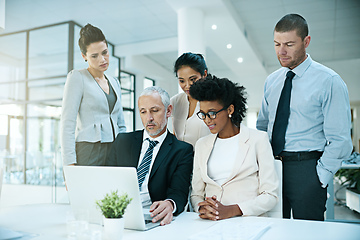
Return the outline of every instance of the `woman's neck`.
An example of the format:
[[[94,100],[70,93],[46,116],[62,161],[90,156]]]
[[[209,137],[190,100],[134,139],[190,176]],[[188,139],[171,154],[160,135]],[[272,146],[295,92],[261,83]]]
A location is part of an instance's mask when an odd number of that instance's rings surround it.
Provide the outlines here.
[[[188,98],[189,103],[197,103],[197,100],[193,98],[189,95],[187,95],[187,100]]]
[[[189,106],[189,110],[187,118],[189,118],[193,115],[198,101],[195,99],[189,96],[188,95]]]
[[[232,137],[236,135],[240,132],[240,127],[238,127],[231,122],[231,119],[230,122],[229,127],[228,127],[224,129],[220,132],[218,133],[218,137],[222,139],[228,138]]]
[[[88,67],[87,69],[91,75],[92,75],[94,79],[99,78],[101,79],[104,78],[104,72],[95,70],[95,69]]]

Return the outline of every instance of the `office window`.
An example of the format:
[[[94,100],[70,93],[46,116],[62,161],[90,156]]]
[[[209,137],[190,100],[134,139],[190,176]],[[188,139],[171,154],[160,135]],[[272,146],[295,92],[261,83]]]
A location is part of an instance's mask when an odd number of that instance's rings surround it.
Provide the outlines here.
[[[79,49],[78,41],[80,37],[80,31],[81,27],[77,25],[75,25],[74,28],[73,51],[73,69],[84,69],[88,67],[88,65],[83,58],[81,54],[80,47]]]
[[[79,34],[81,27],[73,21],[21,31],[16,33],[0,35],[0,165],[5,166],[5,183],[18,183],[59,186],[65,186],[62,171],[62,161],[60,152],[60,120],[62,99],[64,86],[68,72],[73,69],[83,69],[89,67],[81,55],[78,44]],[[135,82],[135,75],[120,71],[120,59],[113,55],[114,47],[111,43],[107,43],[110,54],[110,65],[106,74],[120,80],[122,86],[124,113],[128,131],[134,130],[135,122],[134,114]]]
[[[4,168],[4,182],[11,183],[23,183],[24,179],[24,136],[24,123],[23,119],[24,111],[24,106],[20,104],[0,104],[0,125],[7,127],[6,131],[3,127],[0,136],[0,162]]]
[[[122,105],[124,109],[124,114],[127,130],[128,131],[134,131],[135,129],[135,79],[135,75],[128,72],[122,71],[120,73],[120,80],[122,92]]]
[[[0,135],[0,163],[4,168],[4,182],[23,183],[24,179],[24,118],[25,106],[24,104],[26,92],[26,49],[27,33],[16,33],[18,34],[7,35],[0,37],[0,124],[1,128]]]
[[[26,33],[17,33],[19,34],[7,35],[0,37],[0,101],[18,101],[25,100],[25,89],[26,67],[26,40],[27,38]]]
[[[29,68],[28,77],[30,80],[50,77],[57,76],[66,75],[67,71],[68,49],[68,36],[69,28],[68,24],[63,24],[61,25],[38,29],[37,30],[29,31]]]
[[[155,86],[155,80],[151,79],[152,78],[145,77],[143,83],[144,89],[151,86]]]
[[[27,140],[26,163],[26,184],[47,185],[52,185],[53,181],[57,181],[57,185],[63,184],[62,173],[62,164],[60,154],[60,122],[61,106],[52,106],[44,103],[38,104],[34,103],[28,105],[27,126],[27,135],[26,133]],[[53,176],[57,176],[56,180]]]

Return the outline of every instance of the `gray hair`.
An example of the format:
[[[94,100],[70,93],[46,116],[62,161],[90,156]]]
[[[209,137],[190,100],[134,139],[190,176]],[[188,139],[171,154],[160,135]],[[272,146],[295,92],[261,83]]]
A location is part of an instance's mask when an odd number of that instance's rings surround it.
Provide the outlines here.
[[[146,95],[150,95],[154,93],[158,93],[160,95],[162,102],[165,107],[166,110],[170,104],[170,97],[168,93],[163,89],[161,87],[155,86],[150,86],[152,87],[148,87],[143,90],[139,97]]]

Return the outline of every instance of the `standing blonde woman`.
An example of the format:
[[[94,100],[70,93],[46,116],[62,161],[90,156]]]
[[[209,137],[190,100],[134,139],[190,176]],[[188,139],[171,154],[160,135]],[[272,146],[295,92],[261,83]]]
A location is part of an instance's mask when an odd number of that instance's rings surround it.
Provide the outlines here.
[[[88,64],[88,69],[73,70],[68,74],[64,90],[61,121],[61,146],[63,162],[64,165],[95,165],[99,166],[104,165],[107,155],[110,150],[111,145],[118,133],[126,131],[121,100],[121,91],[120,84],[118,80],[103,73],[109,68],[109,54],[108,45],[104,35],[100,29],[88,24],[80,30],[79,46],[81,51],[82,56]]]
[[[183,92],[176,95],[171,98],[171,104],[173,107],[173,112],[172,116],[173,120],[173,127],[174,133],[178,139],[189,143],[195,146],[196,140],[211,133],[204,123],[199,119],[197,117],[195,113],[199,111],[199,102],[190,96],[189,91],[191,85],[200,79],[205,78],[208,74],[208,70],[204,59],[202,55],[189,52],[181,55],[176,61],[174,67],[174,71],[178,79],[181,88]]]

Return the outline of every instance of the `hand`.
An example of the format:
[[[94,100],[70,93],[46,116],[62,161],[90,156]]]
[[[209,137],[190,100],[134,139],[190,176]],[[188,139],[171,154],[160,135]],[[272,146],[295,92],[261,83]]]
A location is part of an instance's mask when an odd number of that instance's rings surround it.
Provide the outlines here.
[[[153,218],[152,221],[154,223],[161,219],[162,219],[160,225],[164,226],[162,225],[170,224],[173,218],[173,213],[172,213],[174,208],[172,203],[168,200],[164,200],[166,201],[157,201],[153,203],[150,207],[151,217]]]
[[[218,205],[216,201],[216,196],[211,197],[213,198],[206,197],[205,200],[206,201],[201,202],[198,204],[199,208],[199,216],[200,218],[213,220],[215,221],[219,219],[217,208],[218,208]]]
[[[229,218],[235,216],[239,216],[243,215],[243,214],[241,210],[237,204],[231,205],[224,205],[217,200],[216,196],[212,196],[211,198],[207,197],[203,202],[199,203],[200,209],[199,207],[200,216],[201,218],[215,220],[213,221]]]

